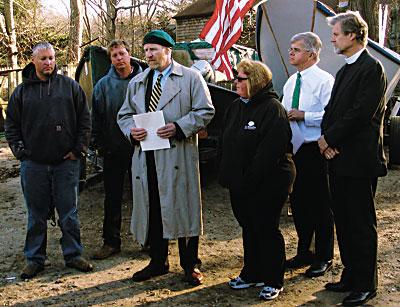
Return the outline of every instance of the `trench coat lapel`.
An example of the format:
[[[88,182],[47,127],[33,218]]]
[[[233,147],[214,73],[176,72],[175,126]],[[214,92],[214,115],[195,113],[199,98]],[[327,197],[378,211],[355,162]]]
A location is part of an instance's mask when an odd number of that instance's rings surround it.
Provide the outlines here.
[[[182,72],[182,68],[176,65],[174,61],[172,61],[172,68],[171,73],[168,79],[167,80],[162,92],[159,103],[158,102],[157,110],[161,110],[169,103],[173,100],[173,99],[181,90],[177,84],[178,84],[176,78],[180,78],[183,74]]]
[[[173,80],[174,79],[169,78],[166,83],[159,101],[157,108],[157,110],[162,110],[168,103],[172,101],[175,96],[180,92],[180,89]]]

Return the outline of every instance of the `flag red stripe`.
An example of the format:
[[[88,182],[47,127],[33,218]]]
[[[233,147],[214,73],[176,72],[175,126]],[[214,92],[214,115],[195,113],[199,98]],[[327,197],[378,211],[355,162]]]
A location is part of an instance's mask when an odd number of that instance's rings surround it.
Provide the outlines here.
[[[252,5],[255,0],[216,0],[215,9],[212,16],[203,29],[200,34],[199,37],[210,43],[215,49],[215,54],[212,63],[219,70],[225,73],[229,79],[234,76],[233,75],[231,67],[227,53],[232,46],[240,37],[242,29],[243,18]]]

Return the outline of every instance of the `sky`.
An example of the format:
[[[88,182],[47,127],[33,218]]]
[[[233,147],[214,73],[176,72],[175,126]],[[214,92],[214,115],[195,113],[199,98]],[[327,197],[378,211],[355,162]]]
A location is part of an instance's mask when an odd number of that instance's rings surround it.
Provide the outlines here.
[[[51,11],[57,14],[62,14],[60,15],[68,16],[70,8],[69,7],[70,0],[41,0],[42,3],[45,8],[46,9]],[[119,2],[122,5],[130,5],[130,1],[126,0],[123,0]],[[90,13],[90,8],[89,10],[89,15]]]
[[[64,16],[68,16],[69,12],[69,0],[42,0],[43,5],[45,8],[46,9],[54,12],[55,13],[60,14]]]

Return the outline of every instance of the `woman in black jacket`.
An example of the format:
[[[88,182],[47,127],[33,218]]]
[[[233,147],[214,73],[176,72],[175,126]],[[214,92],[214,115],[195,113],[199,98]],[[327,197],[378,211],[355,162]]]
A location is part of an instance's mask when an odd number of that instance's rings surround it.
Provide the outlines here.
[[[269,68],[261,62],[245,60],[238,64],[238,73],[235,83],[240,98],[236,99],[227,109],[224,119],[222,131],[222,145],[220,177],[220,183],[229,189],[233,213],[242,229],[244,256],[244,265],[240,275],[229,282],[229,286],[234,289],[243,289],[255,286],[263,286],[260,297],[267,300],[271,300],[277,297],[283,288],[285,253],[284,239],[279,229],[279,222],[281,211],[291,189],[295,176],[295,169],[291,156],[292,149],[291,142],[291,131],[286,113],[272,87],[272,74]]]

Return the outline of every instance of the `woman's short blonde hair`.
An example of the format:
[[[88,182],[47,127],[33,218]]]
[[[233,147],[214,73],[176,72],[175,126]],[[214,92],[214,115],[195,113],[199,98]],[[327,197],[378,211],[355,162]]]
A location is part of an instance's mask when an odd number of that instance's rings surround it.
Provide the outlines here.
[[[237,66],[237,70],[243,72],[249,78],[246,80],[248,83],[248,93],[249,97],[253,97],[256,93],[267,85],[272,79],[272,73],[268,66],[261,62],[248,59],[243,59]]]

